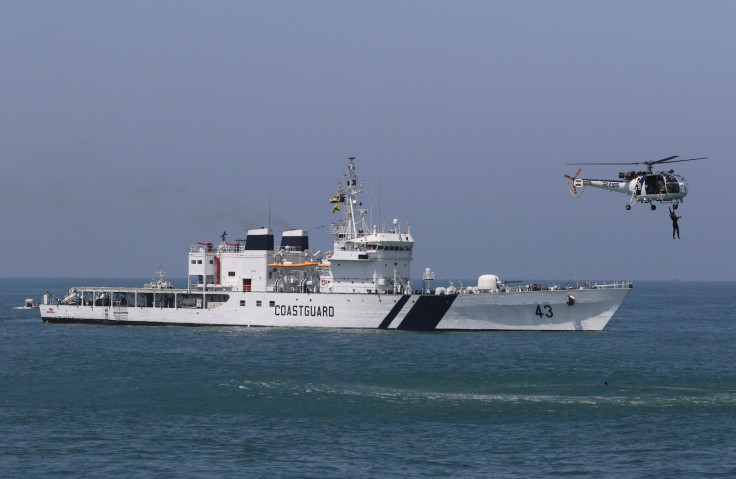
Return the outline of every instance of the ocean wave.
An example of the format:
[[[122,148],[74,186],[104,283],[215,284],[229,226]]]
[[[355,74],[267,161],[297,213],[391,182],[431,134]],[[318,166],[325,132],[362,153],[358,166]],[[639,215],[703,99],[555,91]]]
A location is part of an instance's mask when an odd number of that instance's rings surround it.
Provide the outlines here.
[[[642,408],[651,407],[663,408],[696,407],[700,406],[715,407],[733,407],[736,403],[736,392],[717,392],[694,388],[665,388],[630,391],[619,391],[603,394],[587,394],[503,391],[505,392],[476,392],[427,390],[359,384],[339,384],[317,383],[282,380],[274,381],[233,381],[219,385],[254,394],[267,393],[292,397],[299,396],[306,400],[311,396],[327,396],[337,399],[341,397],[390,402],[431,403],[498,404],[539,404],[581,406],[598,406]]]

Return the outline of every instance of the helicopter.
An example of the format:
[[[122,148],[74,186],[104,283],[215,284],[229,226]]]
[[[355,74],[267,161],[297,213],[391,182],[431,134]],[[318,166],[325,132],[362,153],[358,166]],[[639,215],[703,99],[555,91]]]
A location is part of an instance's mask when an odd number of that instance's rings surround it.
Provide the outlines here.
[[[577,178],[581,171],[580,168],[574,176],[564,175],[568,180],[568,189],[572,196],[580,198],[587,186],[613,191],[629,195],[629,202],[625,205],[627,211],[636,203],[649,203],[652,211],[656,209],[655,202],[664,203],[674,203],[673,209],[677,209],[688,192],[688,184],[683,176],[674,174],[674,170],[653,172],[653,166],[668,163],[703,160],[708,157],[684,159],[675,159],[679,156],[672,156],[660,160],[625,163],[565,163],[569,165],[646,165],[647,171],[631,171],[619,172],[619,180],[591,179]]]

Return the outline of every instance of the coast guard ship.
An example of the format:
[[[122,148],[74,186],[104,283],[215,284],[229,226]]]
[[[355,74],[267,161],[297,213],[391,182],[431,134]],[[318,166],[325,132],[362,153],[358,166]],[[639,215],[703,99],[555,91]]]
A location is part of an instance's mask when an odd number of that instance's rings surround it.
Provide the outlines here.
[[[188,249],[188,283],[186,289],[174,289],[161,270],[158,279],[138,288],[91,286],[71,288],[62,299],[48,292],[39,307],[43,322],[151,325],[365,328],[416,330],[602,330],[631,290],[631,282],[556,286],[506,284],[496,275],[486,274],[479,277],[476,286],[460,288],[432,288],[433,273],[428,267],[424,270],[421,289],[412,290],[410,271],[414,241],[409,227],[403,229],[396,219],[388,232],[366,222],[368,211],[357,198],[364,189],[356,174],[354,160],[351,156],[344,179],[338,182],[337,195],[331,199],[334,212],[342,210],[343,220],[330,226],[334,241],[332,252],[310,251],[307,229],[284,230],[277,248],[271,228],[250,229],[245,240],[228,243],[224,232],[219,243],[199,242]]]

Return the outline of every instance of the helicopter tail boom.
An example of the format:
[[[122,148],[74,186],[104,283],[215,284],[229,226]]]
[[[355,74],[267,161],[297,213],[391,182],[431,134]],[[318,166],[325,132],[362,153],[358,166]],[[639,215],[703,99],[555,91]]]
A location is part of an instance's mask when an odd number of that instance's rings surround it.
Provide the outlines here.
[[[613,180],[595,179],[581,179],[583,184],[584,185],[607,190],[626,194],[630,194],[628,186],[630,182],[628,181]]]
[[[579,170],[574,176],[564,175],[568,180],[568,190],[573,197],[579,198],[582,196],[584,189],[588,186],[627,194],[631,194],[629,187],[630,182],[626,180],[621,181],[617,180],[591,179],[577,178],[581,170]]]

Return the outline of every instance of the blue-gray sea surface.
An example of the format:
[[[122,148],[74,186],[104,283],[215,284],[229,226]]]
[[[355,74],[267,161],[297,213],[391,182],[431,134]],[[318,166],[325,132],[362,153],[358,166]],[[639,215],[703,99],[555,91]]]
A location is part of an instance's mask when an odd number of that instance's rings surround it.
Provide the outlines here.
[[[38,300],[46,289],[61,295],[71,286],[96,284],[103,280],[1,279],[0,284],[0,474],[5,478],[56,477],[225,478],[260,477],[358,478],[371,477],[518,477],[675,478],[736,477],[736,282],[639,282],[604,332],[461,332],[427,333],[375,330],[232,328],[140,327],[42,324],[37,310],[16,310],[27,296]],[[143,281],[106,281],[104,283],[140,285]]]

